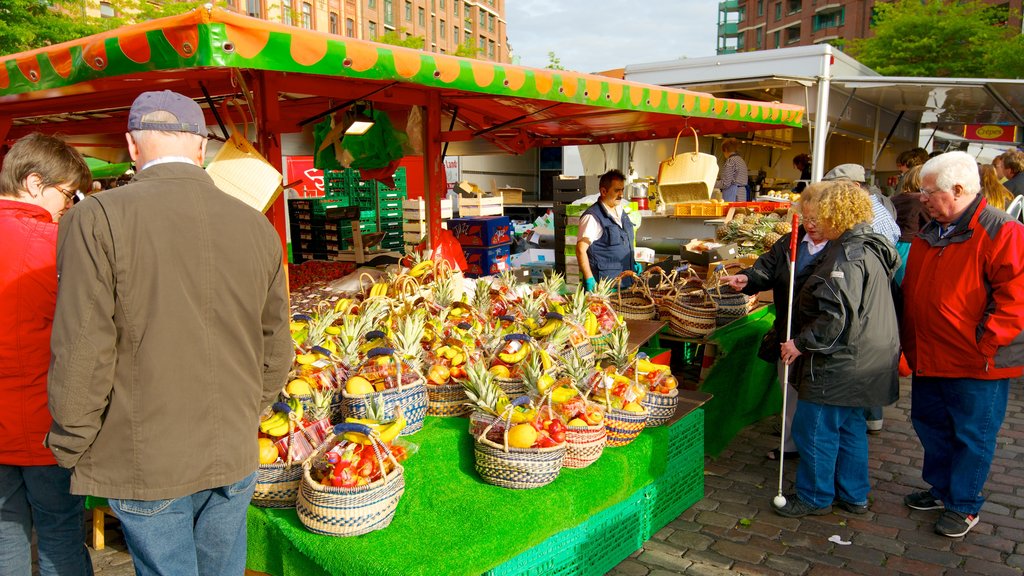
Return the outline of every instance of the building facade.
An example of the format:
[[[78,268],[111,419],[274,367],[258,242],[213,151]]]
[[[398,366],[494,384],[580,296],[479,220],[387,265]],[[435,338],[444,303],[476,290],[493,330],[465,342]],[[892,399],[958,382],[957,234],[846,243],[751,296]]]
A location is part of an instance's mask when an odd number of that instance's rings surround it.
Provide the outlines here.
[[[236,12],[254,17],[327,33],[366,40],[376,40],[391,32],[403,39],[411,36],[424,38],[422,49],[432,52],[465,55],[497,62],[510,62],[505,13],[505,0],[219,0],[217,5]],[[94,16],[113,17],[117,14],[116,1],[100,1],[98,7],[92,10]]]
[[[722,54],[810,45],[842,39],[864,38],[871,34],[870,27],[875,0],[726,0],[719,3],[718,41],[717,53]],[[1008,17],[1007,26],[1021,31],[1022,0],[984,0],[989,4],[1001,6],[1007,9]]]

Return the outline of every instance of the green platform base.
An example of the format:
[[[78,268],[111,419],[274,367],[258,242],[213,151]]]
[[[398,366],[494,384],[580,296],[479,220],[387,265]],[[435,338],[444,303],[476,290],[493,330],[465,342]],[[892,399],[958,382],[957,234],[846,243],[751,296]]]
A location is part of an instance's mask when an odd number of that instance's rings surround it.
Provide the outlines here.
[[[563,470],[558,479],[546,487],[520,492],[484,485],[473,469],[472,441],[466,432],[467,420],[427,418],[423,430],[410,438],[422,447],[406,466],[406,491],[389,528],[359,537],[344,538],[314,535],[303,528],[293,510],[269,510],[250,507],[248,569],[279,576],[287,574],[366,576],[403,575],[592,575],[603,574],[622,561],[652,535],[703,496],[703,410],[697,409],[672,425],[647,430],[627,447],[607,449],[601,459],[585,470]]]

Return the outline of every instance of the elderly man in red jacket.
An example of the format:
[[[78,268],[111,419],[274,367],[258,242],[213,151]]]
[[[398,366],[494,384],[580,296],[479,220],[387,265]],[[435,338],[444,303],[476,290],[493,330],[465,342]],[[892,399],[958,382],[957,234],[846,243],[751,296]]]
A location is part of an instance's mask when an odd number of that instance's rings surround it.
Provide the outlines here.
[[[932,488],[906,496],[905,505],[916,510],[943,510],[935,526],[936,533],[951,537],[961,537],[977,524],[984,499],[982,492],[992,461],[997,435],[1006,413],[1009,379],[1021,376],[1024,355],[1024,227],[1003,212],[988,206],[981,193],[976,161],[965,152],[951,152],[934,157],[921,168],[921,201],[931,220],[912,241],[903,287],[905,305],[901,339],[913,376],[911,419],[924,449],[923,478]]]
[[[70,471],[60,467],[42,442],[52,422],[47,407],[47,378],[50,355],[49,344],[57,291],[56,253],[57,221],[72,205],[77,191],[91,184],[91,173],[79,153],[61,139],[34,133],[16,142],[4,159],[0,175],[0,283],[0,315],[5,325],[0,334],[0,417],[0,559],[0,574],[7,576],[29,576],[31,572],[31,534],[34,526],[38,543],[39,573],[43,576],[92,574],[92,564],[84,542],[82,497],[70,495]]]

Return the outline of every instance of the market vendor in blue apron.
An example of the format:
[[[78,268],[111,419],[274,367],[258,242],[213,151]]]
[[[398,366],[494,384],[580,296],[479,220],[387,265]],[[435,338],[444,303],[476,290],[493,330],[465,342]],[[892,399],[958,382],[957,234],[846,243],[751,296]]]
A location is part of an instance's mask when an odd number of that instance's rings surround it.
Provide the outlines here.
[[[636,263],[634,253],[634,226],[624,209],[625,176],[620,170],[613,169],[601,176],[599,183],[600,198],[580,217],[576,254],[586,290],[591,292],[599,279],[615,279],[623,271],[639,271],[640,266]],[[624,278],[622,288],[632,285],[632,279]]]

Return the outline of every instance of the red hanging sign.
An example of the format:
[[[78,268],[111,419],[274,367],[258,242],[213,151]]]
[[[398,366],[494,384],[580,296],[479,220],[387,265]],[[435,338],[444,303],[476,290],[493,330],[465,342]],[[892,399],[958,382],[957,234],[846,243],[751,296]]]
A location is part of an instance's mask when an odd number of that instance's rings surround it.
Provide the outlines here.
[[[1014,143],[1018,142],[1018,127],[1011,125],[979,124],[969,124],[964,126],[963,135],[966,139],[999,142]]]

